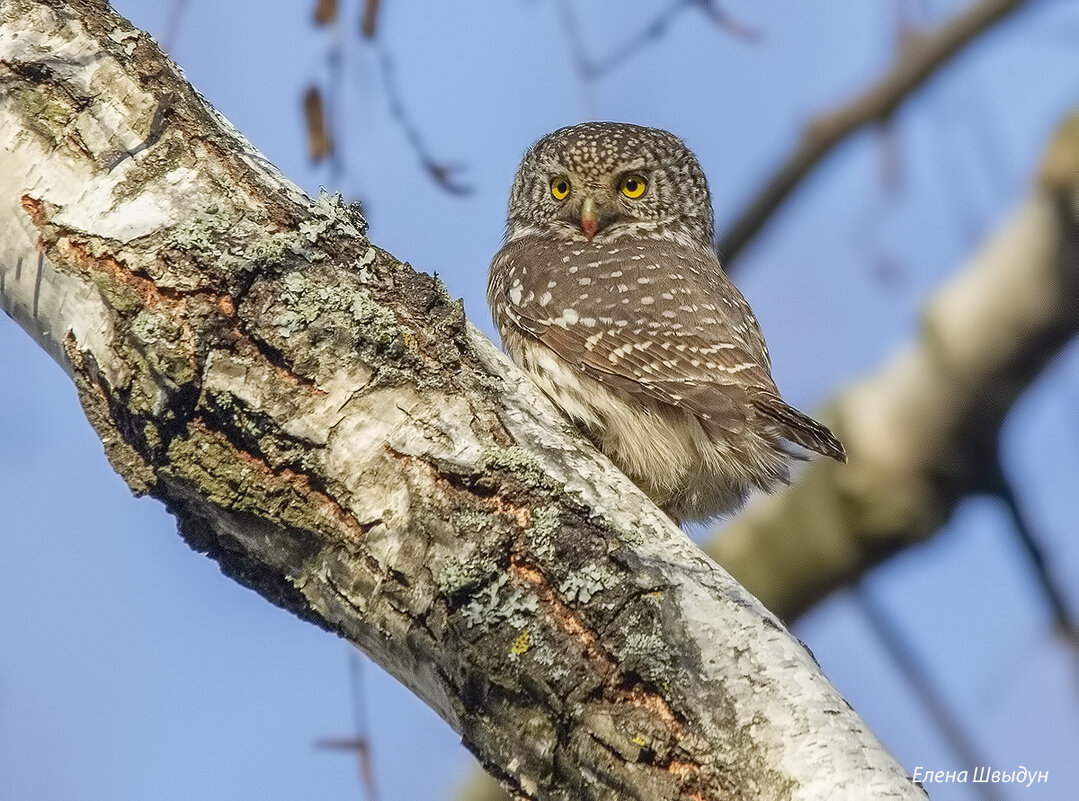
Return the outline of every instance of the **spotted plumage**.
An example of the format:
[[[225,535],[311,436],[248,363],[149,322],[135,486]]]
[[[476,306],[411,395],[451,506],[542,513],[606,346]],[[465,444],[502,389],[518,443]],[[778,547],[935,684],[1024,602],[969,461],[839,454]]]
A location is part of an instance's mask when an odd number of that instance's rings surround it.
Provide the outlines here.
[[[505,244],[492,262],[487,296],[508,353],[625,473],[676,519],[705,518],[738,505],[751,487],[770,489],[787,479],[788,441],[842,460],[843,447],[828,429],[783,402],[770,375],[769,354],[759,327],[745,299],[721,269],[712,247],[713,221],[707,182],[696,159],[680,140],[665,131],[624,124],[597,122],[564,128],[541,139],[527,152],[512,188]]]

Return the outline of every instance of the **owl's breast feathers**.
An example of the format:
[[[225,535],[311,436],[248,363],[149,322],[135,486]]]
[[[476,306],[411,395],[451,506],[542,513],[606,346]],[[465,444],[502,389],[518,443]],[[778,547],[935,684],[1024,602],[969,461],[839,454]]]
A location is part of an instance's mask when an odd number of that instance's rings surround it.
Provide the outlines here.
[[[494,257],[487,296],[504,341],[509,333],[533,339],[573,367],[616,392],[640,396],[689,411],[708,424],[735,432],[760,419],[800,446],[845,461],[843,447],[828,429],[782,401],[771,377],[769,357],[759,326],[743,296],[723,273],[713,254],[669,241],[594,243],[568,242],[529,235],[510,242]]]

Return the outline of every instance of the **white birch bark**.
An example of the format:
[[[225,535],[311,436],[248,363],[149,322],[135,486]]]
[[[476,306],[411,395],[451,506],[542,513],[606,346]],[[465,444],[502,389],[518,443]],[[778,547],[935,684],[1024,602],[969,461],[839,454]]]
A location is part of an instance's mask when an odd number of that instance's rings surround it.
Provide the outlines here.
[[[349,639],[406,684],[459,731],[466,746],[521,799],[912,799],[924,797],[779,622],[698,549],[622,475],[569,428],[535,388],[471,327],[435,280],[407,268],[369,243],[359,214],[331,198],[309,199],[270,165],[195,93],[149,39],[96,0],[0,0],[0,305],[70,372],[111,462],[135,492],[158,497],[175,514],[181,535],[219,562],[224,572],[299,616]]]

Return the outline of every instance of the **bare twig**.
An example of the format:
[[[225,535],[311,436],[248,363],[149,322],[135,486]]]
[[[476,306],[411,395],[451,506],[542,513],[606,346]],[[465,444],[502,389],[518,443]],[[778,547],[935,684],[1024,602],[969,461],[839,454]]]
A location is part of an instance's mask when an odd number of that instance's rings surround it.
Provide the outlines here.
[[[355,755],[361,783],[369,800],[375,801],[379,799],[372,755],[372,740],[367,720],[363,681],[363,663],[358,652],[352,649],[349,654],[350,689],[352,694],[355,735],[347,738],[325,738],[317,741],[316,746],[321,748],[350,751]]]
[[[736,19],[719,4],[713,0],[695,0],[697,7],[718,26],[737,38],[747,41],[756,41],[760,39],[760,32]]]
[[[961,770],[971,770],[988,762],[979,755],[976,747],[937,690],[927,670],[899,625],[863,582],[858,585],[855,591],[855,598],[859,609],[892,663],[896,666],[942,736],[959,761]],[[987,786],[975,783],[973,787],[981,798],[991,801],[994,797]]]
[[[899,105],[928,80],[956,54],[995,24],[1027,5],[1026,0],[981,0],[963,11],[932,33],[908,36],[891,69],[878,81],[840,109],[819,116],[810,123],[794,151],[763,184],[762,188],[717,241],[717,250],[728,266],[737,260],[745,248],[760,232],[778,209],[809,173],[814,169],[845,139],[865,126],[885,122]]]
[[[330,159],[329,185],[340,188],[346,180],[348,171],[345,162],[345,148],[338,144],[347,137],[340,127],[346,118],[347,97],[345,90],[346,39],[343,35],[336,0],[319,0],[315,14],[316,23],[331,29],[332,40],[325,57],[326,70],[325,93],[313,85],[305,94],[304,107],[311,159],[316,163]],[[382,85],[392,117],[401,128],[407,141],[425,171],[435,184],[450,194],[463,195],[472,193],[472,187],[460,179],[461,166],[437,160],[428,150],[417,126],[409,113],[397,84],[393,60],[386,45],[376,38],[380,1],[365,0],[361,14],[360,34],[376,48]]]
[[[323,26],[329,25],[335,22],[337,18],[337,0],[317,0],[314,15],[314,19],[317,24]]]
[[[180,27],[183,15],[186,10],[188,4],[187,0],[173,0],[162,41],[164,50],[171,52],[176,42]]]
[[[996,472],[996,485],[994,495],[1002,502],[1012,524],[1016,537],[1029,564],[1040,593],[1053,618],[1054,627],[1071,644],[1079,646],[1079,627],[1058,584],[1050,571],[1044,550],[1019,499],[1017,492],[1002,465],[998,461]]]
[[[643,49],[655,44],[665,36],[673,22],[685,11],[697,9],[711,21],[730,34],[745,41],[756,41],[760,35],[748,26],[736,20],[714,0],[673,0],[639,29],[611,51],[596,59],[590,56],[571,4],[568,0],[560,0],[558,8],[563,28],[580,77],[587,81],[593,81],[603,77],[634,57],[638,56]]]
[[[392,58],[384,45],[378,45],[378,52],[383,84],[392,117],[400,126],[406,138],[424,169],[436,184],[448,193],[456,195],[467,195],[472,193],[473,187],[461,180],[462,165],[439,161],[430,153],[419,131],[418,127],[409,115],[396,82],[395,70]]]
[[[308,135],[309,155],[314,165],[329,160],[329,185],[338,188],[342,187],[346,172],[343,149],[339,143],[344,140],[343,132],[338,127],[345,116],[344,71],[344,44],[337,0],[317,0],[313,18],[316,25],[329,29],[330,41],[325,57],[326,73],[322,89],[314,83],[306,90],[304,98],[305,124]]]

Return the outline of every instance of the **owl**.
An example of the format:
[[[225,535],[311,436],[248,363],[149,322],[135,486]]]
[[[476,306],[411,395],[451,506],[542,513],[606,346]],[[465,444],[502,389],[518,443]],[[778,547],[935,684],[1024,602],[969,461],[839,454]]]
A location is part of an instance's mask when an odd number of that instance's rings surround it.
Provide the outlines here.
[[[524,157],[512,186],[504,245],[494,257],[489,273],[488,301],[507,353],[604,454],[676,521],[708,518],[739,506],[751,489],[770,490],[787,481],[793,444],[845,462],[844,448],[828,428],[783,402],[771,375],[769,355],[761,330],[746,300],[722,270],[713,248],[713,217],[707,181],[695,156],[679,138],[663,130],[612,122],[589,122],[557,130],[536,142]]]

